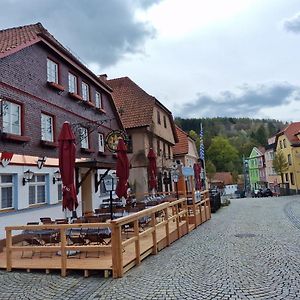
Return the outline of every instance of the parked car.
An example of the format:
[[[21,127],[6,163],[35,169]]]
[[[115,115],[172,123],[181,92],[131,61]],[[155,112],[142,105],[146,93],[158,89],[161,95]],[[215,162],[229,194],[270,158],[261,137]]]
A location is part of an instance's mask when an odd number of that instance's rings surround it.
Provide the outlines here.
[[[262,194],[262,189],[256,189],[252,191],[252,197],[261,197],[262,196],[261,192]]]
[[[270,188],[265,188],[261,190],[261,197],[272,197],[273,195],[273,193]]]

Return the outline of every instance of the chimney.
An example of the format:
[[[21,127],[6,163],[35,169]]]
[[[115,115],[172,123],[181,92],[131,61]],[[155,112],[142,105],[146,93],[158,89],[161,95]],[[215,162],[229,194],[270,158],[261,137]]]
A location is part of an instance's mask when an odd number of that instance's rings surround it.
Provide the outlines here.
[[[98,76],[101,77],[99,78],[105,81],[107,80],[107,74],[102,74]]]

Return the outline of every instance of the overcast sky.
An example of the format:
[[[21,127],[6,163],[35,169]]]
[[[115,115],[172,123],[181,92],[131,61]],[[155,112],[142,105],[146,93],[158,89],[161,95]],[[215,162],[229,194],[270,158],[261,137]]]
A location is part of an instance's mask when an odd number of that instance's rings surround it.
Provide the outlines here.
[[[174,116],[187,117],[203,117],[226,116],[264,118],[272,118],[288,121],[300,121],[300,0],[71,0],[67,1],[63,0],[1,0],[0,29],[40,22],[63,44],[68,47],[97,74],[106,73],[109,78],[128,76],[150,94],[154,96],[173,112]]]

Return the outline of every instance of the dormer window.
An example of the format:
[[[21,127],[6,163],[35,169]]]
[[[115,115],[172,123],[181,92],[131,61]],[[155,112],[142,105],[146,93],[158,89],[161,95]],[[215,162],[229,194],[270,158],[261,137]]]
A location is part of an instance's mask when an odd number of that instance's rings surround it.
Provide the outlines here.
[[[90,99],[89,94],[89,85],[87,83],[83,82],[82,83],[82,97],[84,101],[88,101],[90,100],[89,97]]]
[[[48,58],[47,59],[47,81],[50,82],[58,83],[58,64],[52,60]]]

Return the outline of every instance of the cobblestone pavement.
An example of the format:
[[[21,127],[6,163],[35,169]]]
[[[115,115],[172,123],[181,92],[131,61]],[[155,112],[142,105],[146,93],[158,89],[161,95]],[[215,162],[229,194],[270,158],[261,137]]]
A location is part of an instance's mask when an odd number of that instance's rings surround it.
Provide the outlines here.
[[[212,219],[156,255],[148,258],[139,266],[126,273],[122,279],[105,279],[95,275],[85,279],[80,275],[71,273],[68,277],[62,278],[57,274],[46,275],[42,273],[10,272],[0,271],[0,299],[90,299],[232,299],[300,299],[300,199],[299,195],[288,197],[243,199],[232,200],[231,206],[222,209],[212,215]]]

